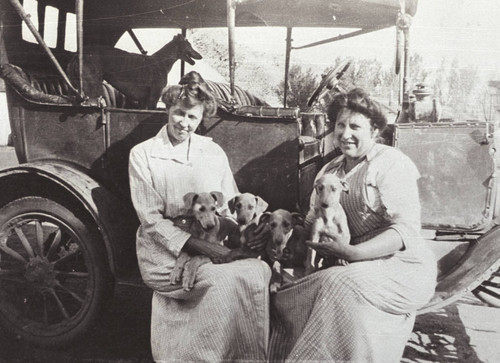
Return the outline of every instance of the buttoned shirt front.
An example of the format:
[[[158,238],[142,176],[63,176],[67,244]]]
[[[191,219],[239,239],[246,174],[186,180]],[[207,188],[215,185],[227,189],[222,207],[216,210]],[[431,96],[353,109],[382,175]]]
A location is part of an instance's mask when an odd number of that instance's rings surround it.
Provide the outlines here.
[[[168,275],[175,264],[176,258],[190,235],[174,225],[170,218],[186,214],[189,208],[184,203],[183,196],[191,192],[196,193],[218,191],[223,193],[225,202],[235,196],[238,192],[226,155],[220,146],[213,142],[210,138],[194,134],[184,143],[174,146],[170,142],[165,126],[156,136],[137,145],[131,151],[129,161],[129,172],[132,201],[141,224],[137,232],[137,253],[140,270],[145,283],[168,279]]]

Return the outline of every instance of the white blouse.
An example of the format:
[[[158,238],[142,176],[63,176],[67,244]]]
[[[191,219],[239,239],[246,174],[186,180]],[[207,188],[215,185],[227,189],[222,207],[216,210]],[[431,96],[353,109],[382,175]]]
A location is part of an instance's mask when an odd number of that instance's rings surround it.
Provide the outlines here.
[[[352,238],[351,244],[359,243],[371,238],[388,228],[396,230],[401,236],[407,251],[417,244],[419,249],[423,241],[420,235],[420,206],[417,182],[420,176],[417,168],[410,158],[397,149],[381,144],[375,144],[367,154],[365,159],[345,175],[343,168],[345,159],[342,155],[329,163],[318,173],[317,179],[324,174],[333,173],[346,180],[349,186],[349,191],[341,196],[340,202],[346,213]],[[306,224],[310,225],[314,218],[314,206],[316,194],[313,189],[310,209],[306,219]]]
[[[227,201],[239,193],[226,155],[220,146],[207,137],[194,134],[185,142],[173,147],[164,126],[156,136],[137,145],[131,151],[129,161],[129,176],[132,201],[140,222],[140,226],[137,232],[137,253],[140,270],[145,283],[152,282],[166,281],[176,259],[190,234],[173,225],[172,221],[167,218],[186,214],[188,208],[184,205],[183,196],[190,192],[207,192],[218,191],[223,193],[225,200],[223,205],[224,209]]]

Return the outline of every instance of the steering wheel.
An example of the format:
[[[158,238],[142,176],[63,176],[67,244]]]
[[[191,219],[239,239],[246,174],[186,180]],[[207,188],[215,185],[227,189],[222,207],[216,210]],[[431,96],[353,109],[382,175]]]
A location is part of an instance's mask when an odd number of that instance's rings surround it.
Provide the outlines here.
[[[307,104],[309,108],[319,99],[322,94],[325,87],[329,90],[334,89],[338,84],[341,78],[345,73],[351,64],[351,60],[346,60],[338,65],[335,69],[330,70],[323,78],[320,83],[320,84],[313,93],[309,100]]]

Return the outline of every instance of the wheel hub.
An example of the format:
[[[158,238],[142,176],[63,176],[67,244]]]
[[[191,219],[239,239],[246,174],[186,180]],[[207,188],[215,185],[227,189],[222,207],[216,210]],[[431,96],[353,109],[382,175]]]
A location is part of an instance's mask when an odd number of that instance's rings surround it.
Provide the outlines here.
[[[33,283],[39,287],[43,288],[52,287],[54,286],[55,278],[55,274],[53,265],[46,259],[39,256],[33,258],[28,262],[26,266],[25,277],[28,281]]]

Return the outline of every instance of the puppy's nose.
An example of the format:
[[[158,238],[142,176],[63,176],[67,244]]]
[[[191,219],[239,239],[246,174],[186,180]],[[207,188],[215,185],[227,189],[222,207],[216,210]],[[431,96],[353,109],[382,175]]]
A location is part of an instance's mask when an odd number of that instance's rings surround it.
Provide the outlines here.
[[[214,228],[216,226],[213,224],[207,224],[205,227],[206,230],[210,230]]]
[[[238,217],[237,222],[239,225],[244,225],[246,221],[245,220],[244,218],[239,218]]]

